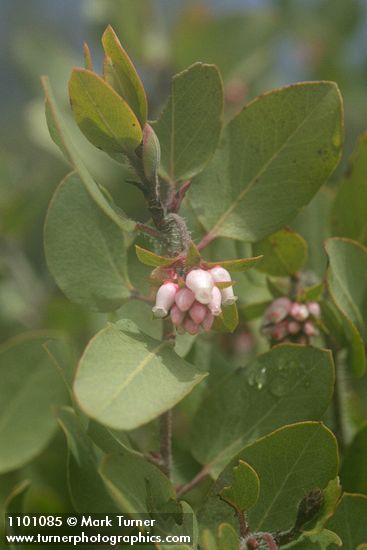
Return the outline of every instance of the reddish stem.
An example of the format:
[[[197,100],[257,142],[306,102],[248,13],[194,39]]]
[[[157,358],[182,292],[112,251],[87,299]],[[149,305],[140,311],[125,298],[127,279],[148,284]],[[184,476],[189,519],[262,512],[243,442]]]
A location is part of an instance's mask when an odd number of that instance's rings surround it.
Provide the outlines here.
[[[192,489],[204,479],[209,473],[209,469],[208,465],[205,465],[199,472],[191,481],[186,484],[177,487],[176,492],[177,497],[179,497],[190,491]]]
[[[240,533],[242,537],[246,537],[249,533],[249,527],[247,523],[247,520],[246,515],[244,511],[239,510],[238,513],[239,525],[240,529]]]
[[[173,193],[172,195],[170,204],[169,209],[170,212],[174,213],[178,212],[182,202],[191,184],[191,180],[186,180],[181,186],[178,191]]]
[[[132,290],[131,288],[131,298],[137,300],[144,302],[151,305],[152,304],[154,303],[154,300],[149,297],[142,294],[137,290],[133,288]]]
[[[269,533],[265,533],[263,536],[263,540],[266,542],[267,542],[269,550],[278,550],[278,547],[273,538]]]
[[[150,226],[143,223],[137,222],[136,225],[136,229],[142,233],[143,233],[158,239],[162,239],[162,233],[158,230]]]
[[[201,250],[210,244],[216,237],[216,235],[210,232],[208,232],[197,245],[198,250]]]

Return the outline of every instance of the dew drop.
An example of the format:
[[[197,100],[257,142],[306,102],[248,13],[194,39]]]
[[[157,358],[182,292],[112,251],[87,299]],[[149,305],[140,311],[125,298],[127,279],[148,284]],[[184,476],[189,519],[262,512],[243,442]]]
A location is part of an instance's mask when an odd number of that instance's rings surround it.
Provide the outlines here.
[[[255,378],[256,388],[259,390],[261,390],[264,386],[267,380],[267,378],[266,367],[265,369],[264,367],[257,371]]]
[[[257,390],[261,390],[264,386],[267,380],[267,372],[265,367],[260,368],[257,366],[255,366],[249,370],[247,380],[249,385],[256,388]]]

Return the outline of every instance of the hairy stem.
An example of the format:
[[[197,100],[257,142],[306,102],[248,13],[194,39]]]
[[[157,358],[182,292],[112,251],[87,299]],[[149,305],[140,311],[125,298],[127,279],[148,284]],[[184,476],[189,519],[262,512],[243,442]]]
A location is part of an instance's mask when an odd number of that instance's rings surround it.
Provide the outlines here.
[[[161,194],[159,178],[157,174],[153,175],[150,179],[147,178],[144,171],[141,158],[138,153],[129,157],[130,162],[134,169],[139,179],[139,188],[143,193],[147,206],[157,231],[157,233],[154,232],[154,228],[148,228],[143,224],[138,224],[136,228],[148,233],[152,236],[159,236],[160,240],[165,244],[166,252],[170,255],[174,256],[186,249],[189,238],[189,232],[187,228],[185,220],[177,214],[180,204],[179,198],[170,205],[166,205],[163,200]]]
[[[268,549],[271,550],[278,550],[278,547],[271,534],[267,533],[266,532],[263,536],[263,540],[268,544]]]
[[[238,512],[238,516],[240,531],[240,533],[242,537],[246,537],[249,533],[249,527],[247,521],[246,514],[244,511],[240,510]]]

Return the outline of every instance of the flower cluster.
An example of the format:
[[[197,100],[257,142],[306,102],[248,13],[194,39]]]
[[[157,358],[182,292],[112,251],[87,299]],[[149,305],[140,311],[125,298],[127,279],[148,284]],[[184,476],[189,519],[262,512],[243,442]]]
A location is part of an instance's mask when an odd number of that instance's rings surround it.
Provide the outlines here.
[[[192,335],[197,334],[201,328],[206,332],[211,329],[215,317],[221,314],[222,306],[232,305],[237,299],[233,291],[231,276],[223,267],[217,266],[208,270],[197,268],[189,271],[181,285],[171,280],[166,281],[160,286],[156,295],[156,302],[153,308],[154,315],[159,318],[165,318],[170,314],[171,321],[176,328],[187,332]]]
[[[320,305],[316,302],[301,303],[292,301],[287,297],[280,297],[273,301],[270,306],[266,309],[263,320],[261,331],[270,341],[274,342],[291,341],[303,344],[308,344],[311,337],[319,334],[315,325],[315,321],[320,318]]]

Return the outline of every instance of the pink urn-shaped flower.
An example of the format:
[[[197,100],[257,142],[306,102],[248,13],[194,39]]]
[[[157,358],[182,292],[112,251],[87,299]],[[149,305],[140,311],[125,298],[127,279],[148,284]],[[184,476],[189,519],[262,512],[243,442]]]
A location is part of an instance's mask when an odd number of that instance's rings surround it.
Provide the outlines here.
[[[208,332],[212,327],[215,317],[220,315],[223,307],[233,304],[238,298],[234,295],[232,285],[227,284],[232,282],[230,273],[219,265],[209,270],[195,268],[189,271],[183,280],[184,284],[179,285],[172,281],[164,282],[159,288],[156,295],[156,302],[153,308],[154,315],[159,318],[164,318],[169,315],[172,322],[179,332],[183,330],[194,336],[201,330]],[[220,283],[226,283],[226,287],[216,286]]]

